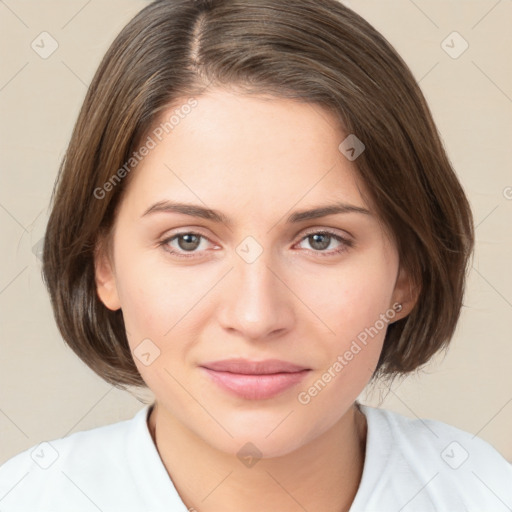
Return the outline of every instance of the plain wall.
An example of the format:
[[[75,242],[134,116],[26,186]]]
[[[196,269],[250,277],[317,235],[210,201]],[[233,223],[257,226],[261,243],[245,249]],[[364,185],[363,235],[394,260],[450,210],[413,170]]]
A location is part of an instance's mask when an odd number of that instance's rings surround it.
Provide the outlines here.
[[[47,294],[40,276],[41,266],[37,251],[48,216],[48,206],[55,177],[88,85],[108,45],[131,17],[148,3],[139,0],[79,1],[50,0],[43,2],[12,0],[0,3],[0,40],[2,60],[0,71],[0,168],[0,350],[0,464],[15,454],[41,442],[132,417],[144,405],[136,397],[111,387],[86,367],[63,342],[56,327]],[[475,220],[477,244],[460,323],[446,357],[437,356],[425,370],[368,396],[361,394],[361,402],[397,411],[407,416],[440,420],[482,437],[512,462],[512,319],[512,237],[512,60],[511,1],[353,0],[346,3],[383,33],[407,62],[425,94],[451,160],[472,204]],[[59,44],[55,52],[44,59],[30,46],[34,40],[40,51],[52,49],[50,39],[40,42],[44,30]],[[457,31],[470,47],[456,58],[452,58],[464,42],[452,32]],[[151,393],[139,393],[139,397],[151,398]],[[449,44],[452,57],[444,50]]]

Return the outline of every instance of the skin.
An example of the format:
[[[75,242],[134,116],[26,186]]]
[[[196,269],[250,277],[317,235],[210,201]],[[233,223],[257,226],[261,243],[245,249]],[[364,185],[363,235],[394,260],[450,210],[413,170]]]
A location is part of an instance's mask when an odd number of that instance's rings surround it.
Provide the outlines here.
[[[309,389],[347,351],[360,332],[371,326],[398,301],[404,307],[391,321],[407,316],[414,304],[410,281],[399,265],[397,250],[369,204],[363,200],[365,188],[356,175],[356,161],[350,162],[337,148],[346,135],[332,113],[316,105],[260,95],[248,95],[215,88],[197,98],[198,104],[132,171],[115,220],[111,253],[100,249],[96,259],[97,294],[108,309],[122,309],[132,352],[148,337],[161,353],[147,366],[134,356],[139,372],[155,396],[155,404],[148,425],[163,462],[186,506],[199,511],[322,510],[336,512],[350,508],[362,475],[367,427],[365,417],[353,406],[376,367],[386,332],[381,329],[308,404],[299,403],[298,394]],[[235,357],[258,360],[278,358],[311,368],[304,381],[271,399],[246,400],[220,389],[199,366],[204,362]],[[232,225],[174,212],[143,213],[153,204],[165,199],[216,209],[231,219]],[[340,201],[370,210],[370,215],[350,211],[287,225],[286,220],[290,213]],[[251,264],[235,252],[247,236],[253,236],[263,251]],[[236,454],[248,441],[254,444],[263,456],[252,468],[244,465]],[[328,237],[323,248],[308,236],[326,228],[354,242],[352,246]],[[160,245],[167,237],[192,232],[203,236],[192,249],[181,237]],[[165,248],[194,256],[189,258],[172,255]],[[162,114],[167,120],[174,107]]]

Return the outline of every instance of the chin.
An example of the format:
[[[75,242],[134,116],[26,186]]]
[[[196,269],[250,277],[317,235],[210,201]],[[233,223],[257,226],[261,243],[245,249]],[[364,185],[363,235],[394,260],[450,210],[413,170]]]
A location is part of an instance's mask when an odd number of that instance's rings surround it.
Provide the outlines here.
[[[234,435],[234,439],[228,438],[220,439],[217,437],[210,440],[205,440],[212,446],[220,451],[236,457],[249,468],[253,460],[268,459],[284,456],[300,448],[303,444],[302,439],[295,433],[288,431],[283,431],[281,436],[272,434],[268,437],[257,429],[253,431],[246,432],[240,435]]]
[[[307,421],[299,418],[294,408],[290,407],[272,413],[255,410],[251,412],[234,411],[230,417],[216,418],[233,437],[219,433],[217,429],[208,429],[214,434],[204,439],[207,443],[222,451],[240,457],[240,452],[253,450],[262,458],[272,458],[286,455],[294,451],[315,437],[316,427],[308,428]]]

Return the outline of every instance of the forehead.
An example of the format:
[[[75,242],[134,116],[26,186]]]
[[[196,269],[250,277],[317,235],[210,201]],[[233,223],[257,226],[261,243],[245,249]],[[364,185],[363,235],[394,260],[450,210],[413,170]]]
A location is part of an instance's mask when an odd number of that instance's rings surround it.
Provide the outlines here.
[[[337,148],[346,136],[335,114],[318,105],[270,96],[239,94],[222,90],[215,90],[195,98],[195,107],[181,110],[180,106],[187,104],[188,98],[183,98],[164,111],[149,133],[152,148],[135,169],[127,195],[130,201],[135,201],[139,210],[146,209],[151,202],[167,199],[190,202],[202,202],[213,208],[226,209],[249,208],[255,212],[278,209],[284,212],[295,204],[343,202],[363,207],[365,203],[360,193],[364,188],[358,177],[355,163],[347,159]]]

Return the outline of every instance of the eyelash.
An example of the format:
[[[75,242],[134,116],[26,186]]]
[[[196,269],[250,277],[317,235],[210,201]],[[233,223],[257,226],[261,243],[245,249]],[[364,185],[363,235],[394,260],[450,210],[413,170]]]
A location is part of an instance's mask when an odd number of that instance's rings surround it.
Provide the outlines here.
[[[327,229],[312,231],[307,233],[297,242],[300,243],[315,234],[328,235],[343,244],[341,248],[329,251],[309,250],[320,257],[332,257],[344,252],[349,248],[353,247],[354,245],[353,241],[343,237]],[[165,251],[174,256],[181,258],[197,258],[196,253],[184,254],[167,248],[167,245],[174,240],[185,235],[193,235],[212,242],[207,237],[199,233],[192,231],[183,231],[161,241],[158,245],[163,247]]]

